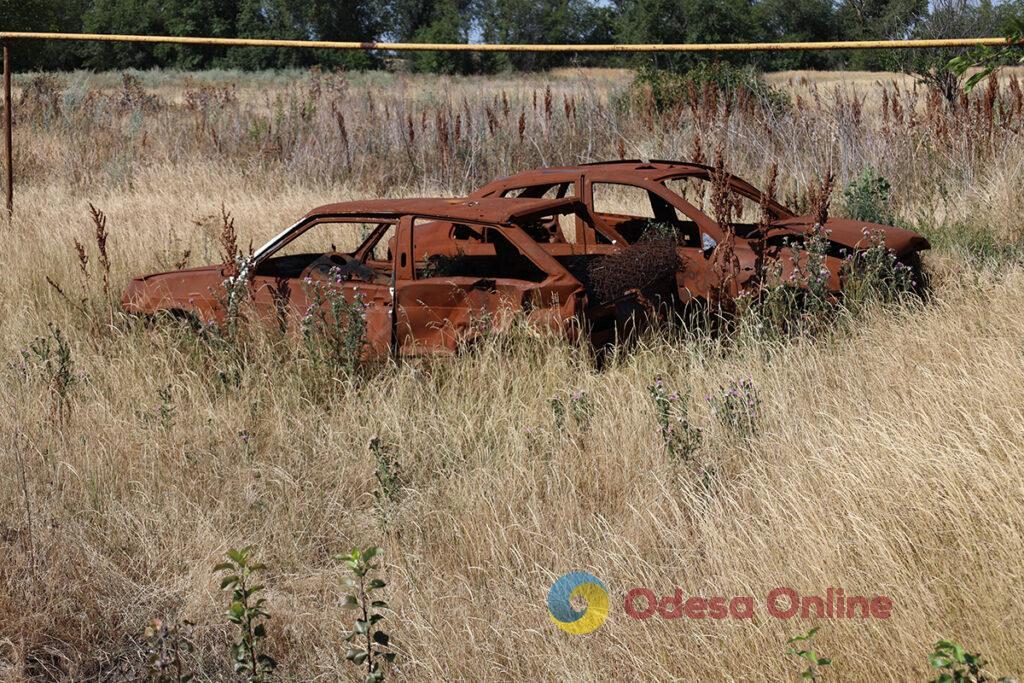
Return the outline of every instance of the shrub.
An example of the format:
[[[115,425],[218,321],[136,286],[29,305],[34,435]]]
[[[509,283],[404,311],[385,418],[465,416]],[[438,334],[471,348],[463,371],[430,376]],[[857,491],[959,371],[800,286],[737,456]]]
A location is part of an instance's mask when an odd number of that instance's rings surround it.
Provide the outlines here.
[[[789,106],[789,98],[786,93],[767,84],[753,68],[744,68],[717,61],[713,62],[703,62],[683,72],[673,70],[645,67],[639,71],[630,87],[630,94],[635,102],[641,94],[648,93],[656,109],[662,112],[686,106],[715,103],[720,99],[752,101],[769,110],[780,111]]]
[[[891,224],[894,219],[890,200],[891,186],[887,179],[879,174],[871,168],[866,168],[845,187],[843,194],[846,211],[849,217],[861,221],[884,224]]]

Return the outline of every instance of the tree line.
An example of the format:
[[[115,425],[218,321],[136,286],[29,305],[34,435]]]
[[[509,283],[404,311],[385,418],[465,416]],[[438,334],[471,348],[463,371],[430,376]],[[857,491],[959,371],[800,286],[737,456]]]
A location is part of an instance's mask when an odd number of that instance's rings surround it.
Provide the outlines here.
[[[1023,0],[865,0],[0,0],[0,26],[13,31],[46,31],[356,41],[550,43],[653,43],[839,40],[954,37],[998,34],[1008,17],[1021,14]],[[387,65],[436,73],[468,73],[542,69],[572,64],[684,66],[695,58],[679,55],[620,56],[554,53],[548,54],[412,53],[397,55],[374,51],[340,51],[132,44],[50,42],[16,44],[13,57],[18,70],[125,69],[169,68],[173,69],[236,68],[250,70],[297,67],[379,68]],[[895,69],[911,67],[893,61],[915,58],[889,52],[832,52],[733,55],[728,60],[752,64],[762,69],[815,68]]]

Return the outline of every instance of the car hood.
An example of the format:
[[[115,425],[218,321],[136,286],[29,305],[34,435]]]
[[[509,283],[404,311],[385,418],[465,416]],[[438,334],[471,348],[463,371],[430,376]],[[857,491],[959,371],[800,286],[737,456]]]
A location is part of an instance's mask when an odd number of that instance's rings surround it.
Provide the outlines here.
[[[149,282],[159,279],[199,277],[207,277],[211,275],[216,275],[220,276],[223,265],[207,265],[170,271],[158,272],[145,275],[132,279],[136,281]]]
[[[149,274],[132,279],[128,284],[122,296],[122,304],[128,311],[150,313],[161,307],[187,308],[193,304],[195,299],[205,299],[210,297],[210,292],[216,289],[223,280],[220,264]]]
[[[886,247],[899,254],[929,249],[930,245],[925,237],[916,232],[892,226],[849,219],[829,218],[824,225],[830,240],[834,243],[850,249],[864,249],[871,246],[871,235],[879,232],[883,235]],[[816,224],[813,215],[795,217],[774,222],[769,230],[769,236],[790,234],[795,236],[808,234]]]

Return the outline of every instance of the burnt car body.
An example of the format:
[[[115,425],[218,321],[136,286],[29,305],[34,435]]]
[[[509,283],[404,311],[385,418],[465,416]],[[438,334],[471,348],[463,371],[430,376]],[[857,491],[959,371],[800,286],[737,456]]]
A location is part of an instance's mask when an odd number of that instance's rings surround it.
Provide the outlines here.
[[[708,203],[714,168],[705,165],[670,161],[638,161],[634,160],[534,169],[491,182],[469,196],[477,198],[550,198],[575,197],[586,206],[590,217],[558,232],[552,225],[552,236],[544,249],[557,254],[566,250],[586,254],[637,243],[653,225],[668,226],[676,233],[681,267],[677,275],[678,299],[681,303],[706,299],[721,277],[713,268],[715,248],[726,240],[726,233],[704,206]],[[733,224],[736,236],[733,248],[739,268],[727,294],[734,297],[756,285],[756,241],[764,241],[764,261],[777,263],[780,280],[786,280],[807,258],[799,251],[816,226],[814,216],[800,216],[740,178],[728,174],[727,184],[740,212]],[[899,261],[919,273],[921,252],[931,246],[923,235],[897,227],[840,218],[829,218],[823,227],[829,243],[824,266],[829,270],[827,286],[833,293],[841,292],[844,258],[867,247],[880,235]],[[419,258],[436,253],[458,251],[466,243],[447,226],[438,224],[417,236],[416,253]],[[760,230],[762,206],[770,216],[766,230]]]
[[[245,268],[247,295],[258,317],[295,329],[319,302],[313,292],[318,287],[334,288],[349,302],[361,301],[366,327],[365,358],[451,353],[484,331],[501,327],[519,313],[538,325],[559,329],[576,338],[583,329],[597,345],[626,333],[650,308],[637,293],[625,292],[614,300],[596,300],[576,276],[530,236],[547,222],[589,220],[585,207],[576,199],[514,199],[510,198],[373,200],[330,204],[314,209],[255,251]],[[121,301],[126,312],[151,315],[160,312],[193,316],[205,323],[223,323],[227,313],[225,281],[231,276],[231,266],[213,265],[143,276],[130,282]],[[414,259],[416,235],[441,223],[474,236],[472,242],[460,246],[458,259]],[[348,251],[338,244],[355,243]]]

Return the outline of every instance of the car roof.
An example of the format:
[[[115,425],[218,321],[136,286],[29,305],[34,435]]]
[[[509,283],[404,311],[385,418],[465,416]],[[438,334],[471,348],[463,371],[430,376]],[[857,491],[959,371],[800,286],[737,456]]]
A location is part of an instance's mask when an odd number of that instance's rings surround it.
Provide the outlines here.
[[[587,163],[571,166],[536,168],[493,181],[482,187],[474,194],[478,196],[491,194],[497,190],[524,185],[543,184],[548,181],[553,184],[569,182],[584,172],[596,182],[628,183],[640,180],[658,182],[676,178],[696,177],[711,180],[716,168],[703,164],[679,161],[657,160],[622,160]],[[731,173],[726,173],[730,186],[750,196],[759,196],[763,193],[750,183]],[[771,206],[785,216],[793,216],[792,211],[774,199],[768,198]]]
[[[569,166],[549,167],[528,170],[503,178],[501,182],[529,177],[541,180],[546,176],[559,176],[584,172],[602,171],[612,175],[621,175],[635,178],[639,175],[646,178],[656,180],[669,176],[706,175],[713,171],[712,167],[701,164],[676,161],[654,160],[649,161],[639,160],[621,160],[596,162]]]
[[[306,214],[306,218],[351,216],[356,217],[395,218],[412,215],[445,220],[508,224],[546,214],[585,211],[585,207],[577,198],[556,199],[484,198],[475,199],[461,198],[452,199],[436,198],[382,199],[353,201],[328,204],[315,208]]]

